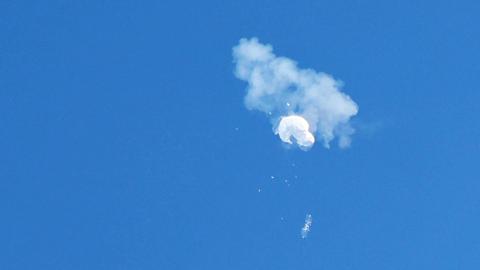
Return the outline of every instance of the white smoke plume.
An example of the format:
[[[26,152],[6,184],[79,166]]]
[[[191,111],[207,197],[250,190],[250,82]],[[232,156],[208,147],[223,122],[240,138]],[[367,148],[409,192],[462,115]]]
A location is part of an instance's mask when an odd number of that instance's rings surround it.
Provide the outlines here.
[[[306,238],[307,237],[311,227],[313,219],[311,214],[308,214],[306,217],[304,225],[301,230],[301,236],[302,238]]]
[[[349,125],[349,119],[358,113],[358,105],[348,96],[340,91],[342,83],[327,74],[308,69],[298,69],[296,62],[288,58],[275,56],[272,51],[272,46],[259,43],[258,38],[251,39],[241,39],[238,45],[233,48],[233,57],[236,64],[235,75],[240,79],[248,82],[247,93],[245,97],[245,104],[248,109],[261,111],[267,114],[274,126],[274,133],[278,135],[283,142],[290,144],[295,143],[301,148],[305,150],[309,149],[315,142],[314,134],[318,136],[327,149],[332,141],[337,135],[339,147],[344,148],[349,146],[354,129]]]

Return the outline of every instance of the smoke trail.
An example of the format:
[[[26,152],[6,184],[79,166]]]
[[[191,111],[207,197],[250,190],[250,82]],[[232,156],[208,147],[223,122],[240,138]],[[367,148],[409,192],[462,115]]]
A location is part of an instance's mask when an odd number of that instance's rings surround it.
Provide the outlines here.
[[[302,238],[306,238],[307,237],[309,232],[310,232],[310,228],[312,224],[313,219],[311,214],[308,214],[306,217],[304,225],[301,230],[301,236]]]
[[[339,138],[338,143],[341,148],[348,147],[351,141],[350,135],[354,134],[354,130],[349,124],[350,118],[357,114],[358,108],[355,102],[347,95],[340,91],[341,83],[337,81],[327,74],[308,69],[298,69],[296,62],[288,58],[275,56],[270,45],[260,44],[256,38],[250,39],[241,39],[238,45],[233,48],[233,57],[236,64],[235,74],[237,78],[248,82],[247,93],[245,97],[245,104],[248,109],[261,111],[267,114],[274,126],[274,133],[278,135],[283,142],[291,144],[295,143],[305,150],[311,147],[315,141],[314,134],[318,135],[326,148],[335,137]]]

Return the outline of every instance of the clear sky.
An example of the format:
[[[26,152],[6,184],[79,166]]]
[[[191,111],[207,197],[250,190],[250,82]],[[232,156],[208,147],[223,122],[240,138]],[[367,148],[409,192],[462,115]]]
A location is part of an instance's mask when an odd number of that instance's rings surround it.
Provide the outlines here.
[[[0,2],[0,270],[48,269],[207,270],[396,269],[480,269],[480,106],[480,4],[476,1],[169,1],[5,1]],[[232,49],[243,38],[255,37],[273,46],[276,54],[297,60],[299,67],[325,72],[344,82],[343,90],[358,104],[359,112],[351,121],[356,130],[348,150],[333,146],[328,150],[317,144],[309,151],[285,148],[262,112],[246,110],[243,99],[248,85],[235,77]],[[311,231],[304,240],[300,235],[307,213],[312,215]]]

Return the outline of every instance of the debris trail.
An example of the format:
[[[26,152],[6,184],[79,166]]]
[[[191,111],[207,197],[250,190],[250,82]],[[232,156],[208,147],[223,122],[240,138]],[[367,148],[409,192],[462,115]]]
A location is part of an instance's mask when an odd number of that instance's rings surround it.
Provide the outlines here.
[[[307,237],[309,232],[310,232],[310,228],[312,224],[313,219],[311,214],[307,214],[303,228],[301,230],[301,235],[302,239],[305,239]]]

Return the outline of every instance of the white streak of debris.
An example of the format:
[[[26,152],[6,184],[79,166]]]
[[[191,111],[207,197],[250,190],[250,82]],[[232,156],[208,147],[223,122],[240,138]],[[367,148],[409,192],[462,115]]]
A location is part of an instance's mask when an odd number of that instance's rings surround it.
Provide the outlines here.
[[[311,214],[307,214],[303,228],[301,230],[301,235],[302,239],[306,238],[307,237],[309,232],[310,232],[310,228],[312,224],[313,219]]]

